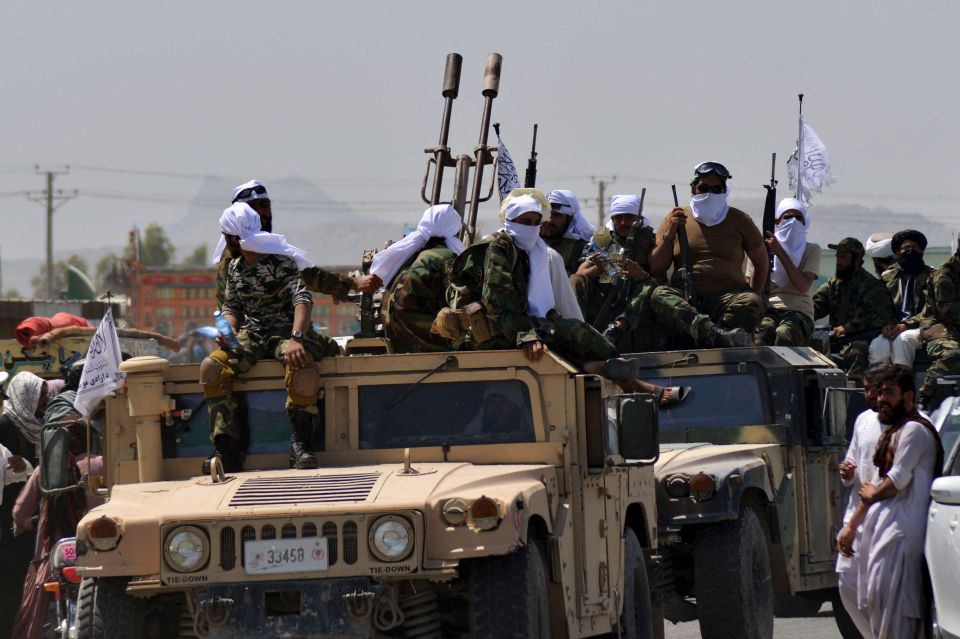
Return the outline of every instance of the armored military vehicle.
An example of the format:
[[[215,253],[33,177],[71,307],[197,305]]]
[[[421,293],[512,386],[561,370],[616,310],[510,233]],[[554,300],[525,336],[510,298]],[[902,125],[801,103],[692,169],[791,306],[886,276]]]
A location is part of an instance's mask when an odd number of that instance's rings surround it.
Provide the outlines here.
[[[78,567],[84,579],[79,596],[78,625],[81,637],[379,637],[497,637],[507,629],[533,637],[584,637],[619,631],[626,637],[650,637],[652,615],[647,563],[657,552],[653,461],[657,458],[657,406],[652,395],[616,395],[616,387],[595,376],[583,375],[555,355],[531,364],[517,351],[351,356],[323,360],[318,366],[323,382],[319,400],[325,425],[314,441],[321,468],[308,471],[289,470],[289,428],[284,410],[283,368],[276,361],[261,362],[237,382],[252,434],[244,471],[226,476],[215,462],[208,476],[198,473],[212,449],[196,364],[172,366],[158,357],[138,357],[124,362],[127,390],[109,399],[102,433],[109,501],[84,517],[77,530]]]
[[[763,347],[639,354],[641,376],[657,384],[693,386],[693,393],[684,404],[660,412],[660,458],[656,465],[658,514],[666,617],[673,621],[698,619],[703,637],[771,637],[774,614],[791,616],[815,613],[836,592],[834,539],[841,526],[845,500],[836,469],[846,450],[848,424],[862,408],[862,397],[846,388],[846,376],[827,358],[810,348]]]

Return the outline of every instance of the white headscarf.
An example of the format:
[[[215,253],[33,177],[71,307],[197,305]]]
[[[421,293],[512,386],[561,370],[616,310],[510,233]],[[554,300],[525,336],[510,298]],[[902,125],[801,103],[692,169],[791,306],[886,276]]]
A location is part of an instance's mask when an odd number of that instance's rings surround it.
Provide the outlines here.
[[[568,190],[554,190],[548,194],[547,199],[549,203],[558,205],[555,210],[572,218],[563,236],[565,238],[583,240],[589,242],[596,230],[595,226],[583,217],[578,200],[574,193]]]
[[[269,196],[264,185],[259,180],[253,179],[234,188],[231,198],[231,202],[235,203],[238,202],[246,203],[252,201],[262,199],[269,199]],[[263,189],[263,193],[252,193],[247,197],[237,199],[239,195],[243,190],[255,188],[253,187],[260,187]]]
[[[865,255],[872,258],[887,259],[894,257],[892,246],[892,238],[894,236],[890,233],[875,233],[868,238],[865,244]]]
[[[7,383],[5,391],[8,398],[4,403],[4,413],[10,416],[21,434],[31,443],[38,445],[40,433],[43,426],[42,420],[36,416],[43,386],[44,380],[33,373],[25,371],[17,374]]]
[[[693,217],[701,224],[705,226],[713,226],[723,222],[730,208],[727,202],[730,190],[728,186],[724,193],[709,193],[697,194],[692,197],[690,204]]]
[[[535,212],[542,215],[542,207],[537,199],[529,195],[523,195],[507,200],[504,207],[505,215],[505,224],[504,229],[514,240],[517,245],[529,255],[530,269],[527,296],[529,314],[538,317],[544,317],[555,305],[546,244],[539,237],[539,226],[527,226],[515,223],[514,219],[527,212]]]
[[[433,205],[426,209],[416,229],[398,242],[379,252],[375,255],[370,268],[370,273],[378,276],[384,285],[389,285],[398,271],[408,260],[422,249],[432,237],[442,237],[447,247],[458,255],[463,252],[464,246],[456,236],[462,228],[462,220],[456,210],[449,204]]]
[[[780,220],[787,211],[796,210],[803,214],[803,221],[792,218],[783,221],[777,226],[774,234],[794,265],[798,267],[805,251],[807,243],[807,233],[810,223],[810,217],[807,204],[797,198],[784,198],[778,205],[775,215],[775,220]],[[779,287],[784,287],[789,284],[789,276],[779,257],[775,256],[771,279]]]
[[[240,245],[244,249],[255,253],[285,255],[293,259],[296,263],[299,270],[314,266],[314,262],[309,259],[304,251],[287,243],[285,236],[261,231],[260,215],[247,204],[238,202],[225,209],[220,219],[220,227],[223,234],[236,236],[240,237]],[[222,235],[211,260],[214,264],[218,263],[226,246],[225,240]]]
[[[605,227],[611,232],[615,232],[613,218],[622,215],[638,215],[642,216],[640,196],[635,195],[614,195],[611,199],[610,208],[607,221]],[[641,223],[641,227],[649,227],[651,223],[643,216]]]

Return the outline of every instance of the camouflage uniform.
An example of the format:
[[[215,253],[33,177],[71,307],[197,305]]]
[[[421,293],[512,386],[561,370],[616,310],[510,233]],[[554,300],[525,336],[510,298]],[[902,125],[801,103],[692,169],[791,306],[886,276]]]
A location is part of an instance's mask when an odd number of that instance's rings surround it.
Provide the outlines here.
[[[777,308],[769,306],[758,328],[759,340],[768,345],[787,346],[803,346],[807,345],[814,331],[814,322],[809,316],[802,312]]]
[[[926,304],[928,283],[934,270],[931,266],[925,265],[924,269],[913,278],[911,289],[911,300],[908,306],[911,310],[907,316],[903,318],[903,299],[907,278],[902,276],[899,265],[895,264],[885,271],[881,277],[889,292],[896,310],[895,315],[902,318],[899,323],[906,324],[908,329],[918,328],[921,323],[923,310]]]
[[[868,363],[868,350],[870,341],[880,334],[882,327],[889,324],[895,316],[893,304],[885,285],[861,267],[847,281],[832,276],[813,295],[815,311],[814,318],[818,319],[829,315],[831,327],[844,326],[845,336],[831,339],[831,351],[838,352],[843,360],[843,366],[850,377],[860,378]]]
[[[218,268],[216,282],[216,293],[217,311],[222,309],[226,299],[226,291],[229,265],[232,259],[228,250],[224,250]]]
[[[924,382],[919,391],[922,397],[928,398],[934,395],[937,377],[960,374],[960,257],[954,255],[942,267],[931,274],[928,279],[926,306],[921,326],[926,350],[933,363],[929,368]]]
[[[296,306],[303,304],[312,306],[312,299],[293,260],[281,255],[264,255],[251,265],[242,258],[231,259],[228,267],[223,312],[234,316],[240,327],[237,335],[240,346],[236,353],[219,349],[210,354],[209,358],[217,368],[215,374],[211,374],[212,369],[201,367],[203,392],[210,412],[211,438],[224,434],[243,443],[247,438],[236,418],[237,402],[232,393],[232,381],[235,376],[249,370],[259,359],[270,358],[282,360],[290,342]],[[292,417],[296,411],[305,411],[315,418],[318,414],[316,393],[304,392],[297,379],[297,372],[289,364],[285,364],[285,380],[288,390],[287,408]],[[307,368],[322,357],[339,354],[339,347],[330,339],[310,330],[303,338],[304,349],[311,359]]]
[[[446,305],[446,294],[450,270],[456,255],[446,247],[443,238],[432,238],[424,248],[399,270],[393,281],[389,283],[383,302],[384,330],[395,351],[400,353],[421,352],[433,352],[450,350],[450,345],[439,336],[431,332],[430,328],[440,309]]]
[[[509,234],[501,231],[466,249],[453,264],[448,298],[454,307],[462,307],[474,301],[481,302],[485,310],[491,335],[482,342],[468,339],[457,344],[459,348],[475,350],[516,348],[530,342],[540,341],[577,365],[590,361],[603,360],[616,356],[616,349],[598,332],[584,322],[562,318],[555,310],[551,310],[544,319],[528,315],[527,290],[529,278],[529,259],[526,252],[518,248]]]
[[[544,239],[545,243],[559,253],[563,259],[565,268],[568,275],[574,274],[582,260],[584,250],[587,244],[585,240],[574,238],[562,237],[558,239]]]
[[[681,332],[690,333],[691,329],[688,320],[691,314],[703,313],[714,322],[728,328],[742,328],[749,332],[753,331],[765,311],[763,300],[749,286],[745,286],[737,291],[700,296],[696,308],[687,302],[681,290],[670,286],[659,286],[653,293],[650,301],[652,309],[659,321],[670,327],[687,327]]]
[[[331,272],[319,267],[308,267],[301,272],[301,276],[308,290],[330,295],[338,301],[347,301],[353,286],[353,279],[349,276]],[[217,269],[216,290],[217,310],[222,309],[226,300],[226,293],[229,265],[232,260],[228,251],[225,250]]]

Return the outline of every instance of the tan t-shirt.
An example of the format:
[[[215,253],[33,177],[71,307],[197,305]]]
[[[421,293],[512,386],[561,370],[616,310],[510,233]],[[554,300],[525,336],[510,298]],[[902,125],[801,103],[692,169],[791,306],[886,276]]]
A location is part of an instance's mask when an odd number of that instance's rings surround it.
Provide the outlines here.
[[[776,309],[801,312],[813,319],[814,315],[814,306],[812,298],[812,286],[810,291],[803,293],[790,282],[785,287],[778,287],[772,281],[768,300],[770,306]],[[798,268],[801,273],[812,273],[819,276],[821,254],[821,247],[817,244],[808,242]]]
[[[735,208],[730,208],[723,222],[710,227],[702,225],[693,217],[689,207],[684,207],[687,217],[685,226],[688,240],[694,285],[698,296],[740,290],[747,284],[743,268],[746,252],[763,245],[763,238],[759,230],[747,214]],[[678,270],[681,265],[679,240],[674,237],[673,264],[674,270],[672,281],[673,286],[681,286]],[[660,242],[669,227],[669,216],[662,221],[656,233],[657,238]]]

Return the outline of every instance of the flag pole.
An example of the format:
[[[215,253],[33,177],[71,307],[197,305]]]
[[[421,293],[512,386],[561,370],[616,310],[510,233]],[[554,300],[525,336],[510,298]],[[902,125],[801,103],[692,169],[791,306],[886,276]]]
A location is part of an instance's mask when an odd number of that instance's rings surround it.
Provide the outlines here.
[[[797,165],[797,187],[795,195],[796,199],[801,199],[802,190],[803,158],[804,159],[802,141],[803,143],[803,130],[802,105],[804,94],[798,94],[799,104],[798,131],[797,154],[798,152]]]

